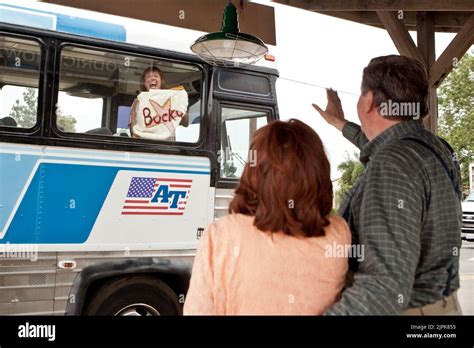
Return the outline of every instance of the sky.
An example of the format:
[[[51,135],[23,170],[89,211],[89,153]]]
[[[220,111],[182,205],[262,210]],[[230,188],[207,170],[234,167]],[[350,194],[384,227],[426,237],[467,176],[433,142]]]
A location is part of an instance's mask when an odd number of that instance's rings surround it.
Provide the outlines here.
[[[287,6],[261,0],[253,1],[275,7],[275,19],[277,44],[275,48],[271,48],[270,53],[276,55],[276,64],[280,74],[277,84],[277,95],[280,118],[284,120],[295,118],[302,120],[316,130],[322,140],[331,163],[331,174],[333,181],[341,175],[336,168],[348,155],[353,154],[356,149],[352,144],[343,138],[339,131],[328,125],[313,108],[311,104],[315,103],[325,109],[326,103],[325,87],[331,87],[339,92],[346,118],[351,121],[358,122],[356,105],[360,91],[362,71],[372,57],[398,53],[388,34],[385,30]],[[76,126],[79,130],[95,129],[98,117],[93,111],[99,109],[95,103],[100,102],[92,100],[84,101],[81,108],[77,108],[72,97],[63,95],[61,109],[63,114],[75,114],[79,120]],[[141,31],[129,33],[131,41],[150,42],[156,41],[156,24],[140,21],[136,22]],[[0,94],[0,116],[4,116],[5,110],[9,110],[19,92],[13,89],[8,93],[4,92]],[[438,57],[455,35],[436,33],[436,53]],[[200,32],[189,30],[186,35],[181,35],[180,45],[187,48],[194,38],[201,36]],[[173,31],[173,27],[165,26],[169,37],[177,38]],[[24,6],[32,5],[30,0],[17,2]],[[120,22],[120,18],[113,16],[104,17]],[[416,44],[416,33],[411,33]],[[82,10],[73,10],[79,15]]]

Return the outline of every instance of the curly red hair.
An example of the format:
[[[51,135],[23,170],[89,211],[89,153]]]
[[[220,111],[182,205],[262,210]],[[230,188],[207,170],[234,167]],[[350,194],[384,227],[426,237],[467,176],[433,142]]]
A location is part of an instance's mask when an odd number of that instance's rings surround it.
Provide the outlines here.
[[[287,122],[275,121],[256,131],[251,144],[250,151],[256,151],[256,166],[248,162],[245,167],[238,187],[235,192],[235,196],[229,207],[229,212],[255,216],[254,224],[259,230],[275,232],[282,231],[287,235],[304,236],[308,237],[324,235],[324,229],[329,223],[328,217],[332,209],[333,192],[330,176],[330,165],[319,137],[314,130],[299,120],[292,119]]]

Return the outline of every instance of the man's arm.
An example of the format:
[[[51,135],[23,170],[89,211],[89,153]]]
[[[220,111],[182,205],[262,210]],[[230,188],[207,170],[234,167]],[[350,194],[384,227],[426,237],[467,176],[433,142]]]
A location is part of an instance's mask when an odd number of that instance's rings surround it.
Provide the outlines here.
[[[365,145],[368,143],[368,139],[362,131],[360,126],[352,122],[347,121],[344,125],[342,129],[342,132],[343,136],[360,149]]]
[[[130,131],[130,135],[133,136],[133,127],[136,123],[138,104],[138,99],[135,99],[132,104],[129,116],[129,121],[128,126]]]
[[[361,130],[361,127],[354,123],[348,122],[345,118],[340,99],[338,96],[337,92],[331,89],[327,89],[327,98],[328,102],[325,110],[322,110],[317,104],[312,104],[315,109],[316,109],[326,122],[341,131],[345,137],[360,149],[368,142],[366,137]]]
[[[414,178],[410,177],[400,168],[394,164],[385,162],[379,163],[373,162],[368,166],[366,174],[366,184],[360,204],[360,213],[356,222],[359,233],[359,242],[363,251],[363,259],[359,264],[359,269],[354,275],[354,283],[343,292],[341,300],[332,306],[325,314],[330,315],[395,315],[408,306],[414,281],[420,250],[421,215],[423,203],[422,193],[414,183]]]
[[[188,127],[189,125],[189,114],[190,113],[186,112],[181,119],[180,124],[181,126]]]

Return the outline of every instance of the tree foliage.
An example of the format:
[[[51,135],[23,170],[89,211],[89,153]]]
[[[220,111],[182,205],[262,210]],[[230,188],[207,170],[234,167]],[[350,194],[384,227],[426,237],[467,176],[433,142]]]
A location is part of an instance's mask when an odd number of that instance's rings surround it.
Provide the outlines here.
[[[344,196],[347,192],[355,183],[359,175],[363,172],[364,168],[363,164],[357,160],[357,153],[354,153],[354,158],[348,155],[346,160],[340,163],[337,168],[342,174],[339,180],[339,189],[336,191],[335,204],[337,208],[340,205]]]
[[[17,99],[10,112],[9,116],[15,119],[17,123],[18,127],[25,128],[29,128],[33,127],[36,123],[37,113],[37,90],[32,88],[26,88],[23,93],[22,97],[23,99],[21,102]]]
[[[75,133],[75,125],[77,122],[75,118],[69,115],[58,115],[57,118],[57,127],[61,130],[65,132],[70,132]]]
[[[439,118],[438,129],[439,135],[448,141],[455,151],[460,161],[462,178],[464,191],[467,193],[469,185],[469,163],[474,162],[474,59],[474,51],[471,51],[461,59],[441,85],[438,91],[439,96],[438,100],[439,104]]]
[[[15,102],[9,114],[10,117],[14,118],[17,123],[18,127],[25,128],[31,128],[36,124],[37,114],[37,89],[31,88],[25,88],[25,89],[22,95],[22,100],[18,99]],[[66,132],[75,132],[75,125],[77,122],[73,116],[57,114],[57,124],[60,129]]]

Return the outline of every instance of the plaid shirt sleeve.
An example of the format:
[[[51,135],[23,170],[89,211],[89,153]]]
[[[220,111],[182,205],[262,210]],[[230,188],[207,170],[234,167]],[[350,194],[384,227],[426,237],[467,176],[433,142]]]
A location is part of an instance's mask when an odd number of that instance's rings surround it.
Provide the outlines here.
[[[354,144],[357,148],[361,149],[364,145],[368,143],[368,139],[367,138],[362,131],[360,126],[352,122],[347,122],[344,126],[342,130],[343,136]]]
[[[363,247],[363,258],[359,259],[359,269],[354,275],[353,285],[343,292],[341,300],[331,307],[325,314],[330,315],[390,315],[397,314],[408,305],[415,277],[415,272],[420,252],[420,241],[419,233],[421,226],[422,195],[413,179],[393,164],[385,161],[376,161],[369,163],[364,174],[366,183],[364,191],[359,193],[359,197],[353,197],[357,206],[357,219],[354,223],[355,229],[364,231],[360,234],[358,242]]]

